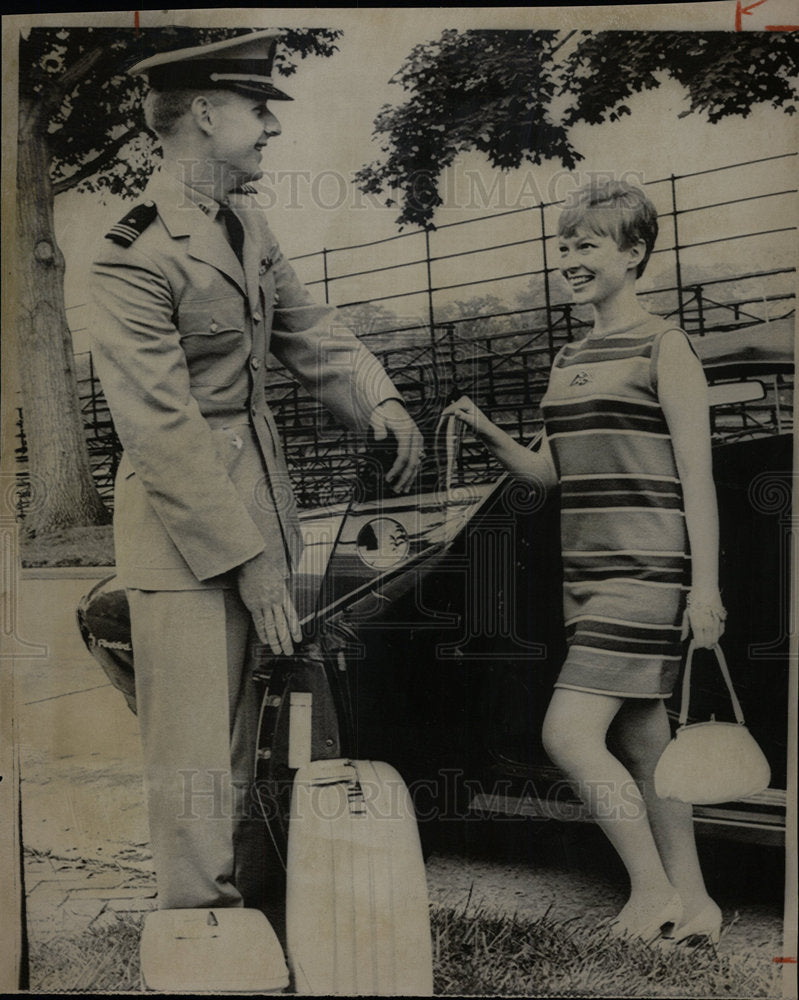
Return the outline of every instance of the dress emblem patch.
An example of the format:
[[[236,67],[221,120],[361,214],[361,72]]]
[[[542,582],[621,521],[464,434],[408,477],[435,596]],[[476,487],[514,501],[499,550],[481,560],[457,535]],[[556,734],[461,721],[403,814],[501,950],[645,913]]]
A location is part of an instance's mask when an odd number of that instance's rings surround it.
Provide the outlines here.
[[[584,369],[580,369],[571,381],[569,386],[583,386],[593,381],[593,377],[590,372]]]

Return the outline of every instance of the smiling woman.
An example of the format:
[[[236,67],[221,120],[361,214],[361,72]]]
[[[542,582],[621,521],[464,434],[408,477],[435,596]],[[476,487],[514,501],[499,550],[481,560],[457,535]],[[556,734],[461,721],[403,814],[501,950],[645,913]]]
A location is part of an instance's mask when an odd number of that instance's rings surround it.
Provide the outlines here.
[[[630,878],[630,898],[610,927],[615,935],[674,942],[700,934],[717,942],[722,915],[704,885],[695,846],[690,807],[654,795],[652,773],[670,735],[664,700],[670,696],[680,665],[680,645],[685,614],[698,646],[711,646],[719,640],[726,617],[718,591],[718,523],[711,467],[707,391],[701,365],[683,331],[648,313],[636,299],[635,280],[644,270],[658,233],[655,209],[641,190],[621,181],[595,182],[576,192],[559,221],[561,270],[578,302],[591,304],[595,324],[583,341],[567,343],[555,358],[542,407],[545,427],[541,455],[527,454],[466,400],[449,410],[483,436],[490,449],[513,472],[529,479],[539,474],[543,459],[550,461],[560,484],[563,605],[568,649],[543,726],[542,740],[549,756],[569,778],[586,807],[618,852]],[[685,611],[689,562],[693,588]],[[598,787],[608,790],[601,803],[595,795]]]

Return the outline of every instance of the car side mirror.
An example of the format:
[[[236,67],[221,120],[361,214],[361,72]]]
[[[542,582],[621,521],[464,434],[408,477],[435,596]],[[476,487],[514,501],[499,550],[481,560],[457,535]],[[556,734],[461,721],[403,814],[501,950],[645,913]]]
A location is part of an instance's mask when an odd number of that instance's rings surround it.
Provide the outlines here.
[[[760,400],[764,398],[766,394],[765,386],[761,381],[744,381],[713,384],[708,387],[709,395],[709,403],[710,407]]]

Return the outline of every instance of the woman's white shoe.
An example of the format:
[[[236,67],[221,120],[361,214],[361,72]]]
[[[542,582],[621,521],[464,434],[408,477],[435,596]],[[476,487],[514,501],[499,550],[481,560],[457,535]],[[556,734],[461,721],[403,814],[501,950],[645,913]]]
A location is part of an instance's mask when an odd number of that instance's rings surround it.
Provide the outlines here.
[[[671,934],[664,934],[664,940],[673,944],[684,942],[696,943],[694,939],[705,939],[718,946],[720,938],[722,919],[722,912],[716,903],[711,901],[697,914],[691,919],[681,924],[676,924]]]
[[[613,936],[629,939],[640,939],[646,942],[651,943],[662,936],[667,926],[676,926],[682,918],[683,912],[683,906],[679,893],[675,893],[663,907],[652,917],[647,919],[645,923],[639,926],[626,924],[617,919],[608,926]]]

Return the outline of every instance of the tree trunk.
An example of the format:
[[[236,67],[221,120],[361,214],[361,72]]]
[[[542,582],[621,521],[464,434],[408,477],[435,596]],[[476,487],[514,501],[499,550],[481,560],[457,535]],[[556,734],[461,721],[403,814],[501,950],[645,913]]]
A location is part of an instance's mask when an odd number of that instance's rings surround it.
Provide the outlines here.
[[[79,404],[71,334],[67,322],[64,300],[64,259],[55,239],[49,150],[38,100],[21,95],[18,149],[17,203],[18,217],[17,273],[18,291],[17,336],[24,423],[31,477],[31,499],[26,526],[38,533],[67,527],[107,523],[110,518],[92,478]]]

